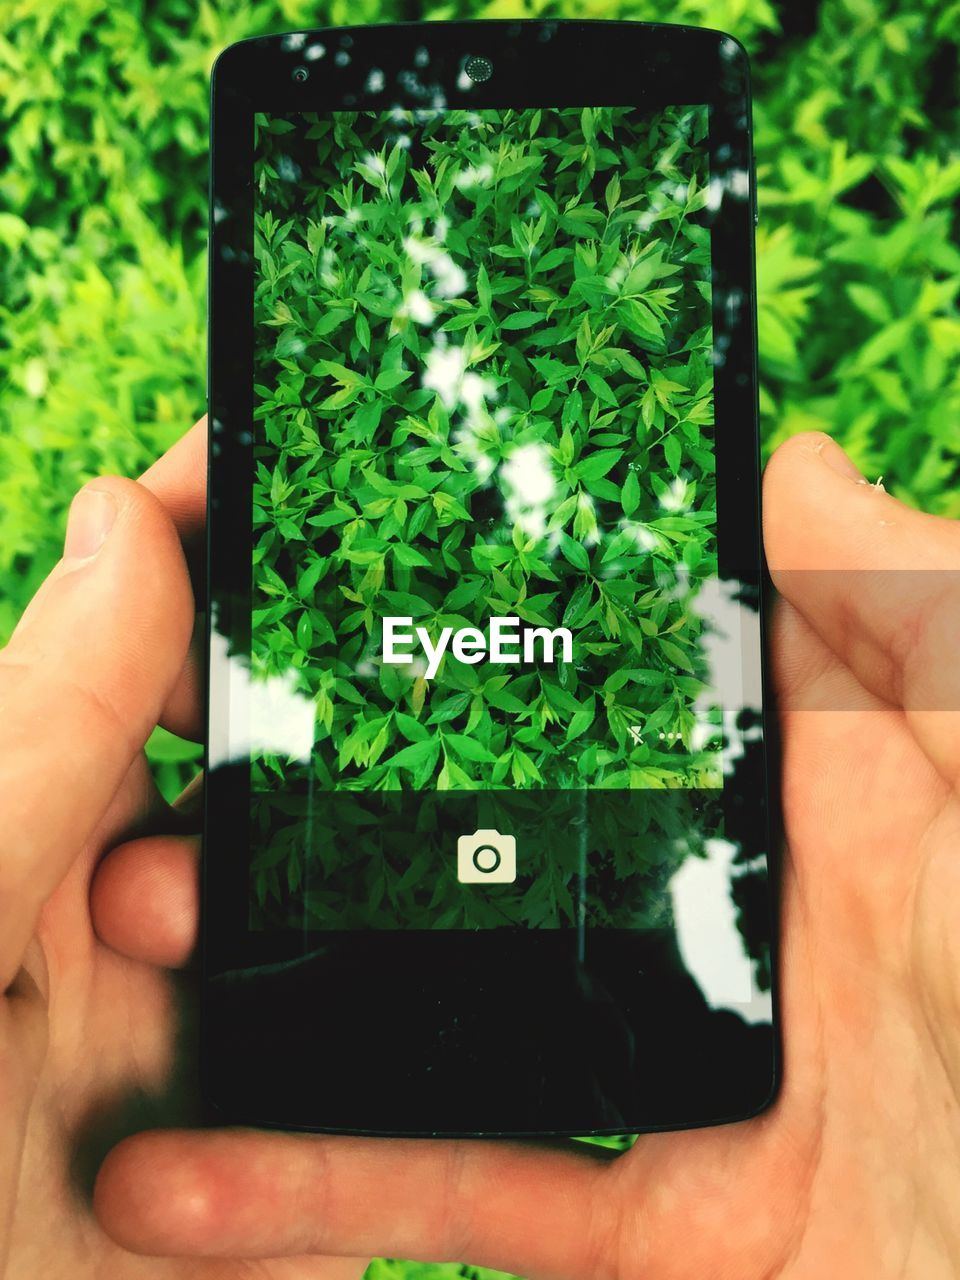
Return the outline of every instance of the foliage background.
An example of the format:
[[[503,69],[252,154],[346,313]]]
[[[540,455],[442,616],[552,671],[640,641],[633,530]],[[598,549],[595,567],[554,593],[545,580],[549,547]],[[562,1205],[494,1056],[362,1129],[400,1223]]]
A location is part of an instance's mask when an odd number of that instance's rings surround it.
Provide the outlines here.
[[[666,675],[695,669],[699,623],[684,594],[716,570],[709,255],[704,109],[670,109],[653,122],[625,107],[551,112],[445,112],[430,121],[403,123],[408,149],[397,144],[394,113],[259,119],[255,415],[261,422],[254,489],[254,672],[293,677],[318,709],[316,773],[325,789],[705,785],[690,756],[697,680],[675,690]],[[407,667],[380,665],[382,617],[390,613],[441,626],[482,628],[493,614],[516,615],[524,624],[572,629],[574,659],[529,671],[446,661],[430,682]],[[681,730],[684,753],[654,753],[629,739],[630,722]],[[544,487],[532,505],[512,495],[511,461]],[[635,223],[656,192],[659,217],[642,233]],[[418,299],[427,314],[409,315],[409,299]]]
[[[692,706],[702,693],[699,587],[716,569],[707,163],[704,108],[671,108],[653,117],[622,107],[555,112],[449,112],[399,125],[394,112],[258,118],[255,416],[253,671],[317,706],[316,744],[309,765],[293,764],[274,744],[253,761],[254,822],[265,834],[251,865],[257,909],[308,911],[314,924],[473,928],[517,921],[550,925],[576,920],[582,822],[568,789],[719,787],[721,754],[704,749],[709,717]],[[595,882],[580,906],[592,924],[635,926],[664,910],[660,893],[701,824],[675,797],[645,796],[642,835],[616,796],[590,819],[587,858]],[[573,631],[572,661],[524,668],[445,661],[432,680],[380,661],[382,616],[408,614],[431,628],[484,627],[491,613]],[[461,827],[434,790],[488,790],[482,825],[522,835],[523,875],[493,902],[458,885],[444,847],[448,826]],[[382,792],[425,789],[425,802],[402,814]],[[532,505],[513,493],[512,467],[541,487]],[[596,885],[614,880],[620,904],[612,915]],[[627,732],[630,723],[646,726],[640,745]]]
[[[885,486],[907,502],[955,518],[960,512],[960,320],[958,43],[960,0],[659,0],[500,0],[433,4],[428,0],[206,0],[79,0],[58,7],[45,0],[0,0],[0,98],[5,126],[0,151],[0,640],[59,554],[67,505],[77,486],[99,471],[136,473],[204,409],[207,82],[211,64],[225,44],[250,35],[311,25],[423,17],[570,16],[691,22],[731,31],[753,56],[756,142],[761,218],[757,241],[764,455],[789,434],[814,427],[834,434],[869,477],[883,473]],[[196,750],[161,735],[154,746],[164,786],[175,790]],[[374,1280],[478,1276],[470,1269],[378,1262],[370,1269]]]

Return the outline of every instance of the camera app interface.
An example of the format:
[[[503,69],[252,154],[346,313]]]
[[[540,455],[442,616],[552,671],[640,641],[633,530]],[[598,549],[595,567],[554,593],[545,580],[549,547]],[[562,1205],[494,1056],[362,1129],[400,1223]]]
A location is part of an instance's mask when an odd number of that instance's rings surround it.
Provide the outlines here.
[[[687,864],[711,866],[732,914],[761,871],[754,851],[724,824],[723,783],[749,756],[751,694],[744,685],[744,642],[757,630],[756,611],[718,578],[714,414],[715,349],[711,296],[709,109],[701,104],[644,112],[630,107],[258,114],[255,145],[255,401],[252,650],[245,696],[251,780],[250,926],[316,929],[657,928],[672,925]]]

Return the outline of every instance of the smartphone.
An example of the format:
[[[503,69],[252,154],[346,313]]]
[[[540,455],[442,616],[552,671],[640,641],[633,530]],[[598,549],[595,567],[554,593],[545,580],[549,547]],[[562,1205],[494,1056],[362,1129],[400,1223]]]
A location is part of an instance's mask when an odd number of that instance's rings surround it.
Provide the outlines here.
[[[213,71],[210,251],[209,723],[203,880],[202,1080],[212,1120],[332,1132],[407,1135],[613,1134],[742,1120],[770,1103],[778,1081],[774,881],[779,825],[772,697],[764,657],[765,572],[760,541],[754,262],[755,190],[747,55],[733,37],[709,30],[636,22],[482,21],[310,30],[244,41],[222,53]]]

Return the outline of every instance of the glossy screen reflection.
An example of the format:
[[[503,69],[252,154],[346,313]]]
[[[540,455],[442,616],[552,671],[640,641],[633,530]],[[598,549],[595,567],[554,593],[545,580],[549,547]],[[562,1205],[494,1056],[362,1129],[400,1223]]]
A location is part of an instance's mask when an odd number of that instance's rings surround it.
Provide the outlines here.
[[[769,1019],[766,945],[742,936],[740,899],[765,873],[765,851],[731,827],[724,782],[748,767],[759,716],[759,634],[755,587],[718,576],[713,370],[723,350],[714,333],[710,226],[721,196],[710,171],[706,105],[649,110],[609,107],[258,114],[255,129],[254,491],[251,659],[224,659],[232,718],[224,755],[250,761],[250,928],[306,931],[575,929],[638,931],[665,936],[711,1007],[737,1007],[752,1019]],[[457,878],[456,838],[483,827],[516,840],[516,879],[477,886]]]

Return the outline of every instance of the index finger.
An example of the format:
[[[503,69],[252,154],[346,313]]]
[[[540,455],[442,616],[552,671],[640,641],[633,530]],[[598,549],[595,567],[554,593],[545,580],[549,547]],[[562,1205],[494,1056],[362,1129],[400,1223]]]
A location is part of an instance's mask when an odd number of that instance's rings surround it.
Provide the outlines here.
[[[206,519],[207,457],[207,419],[206,414],[140,476],[140,483],[159,499],[170,516],[182,543],[195,592],[198,615],[204,612],[205,580],[203,541]],[[161,724],[172,732],[192,740],[199,740],[202,732],[202,621],[199,616],[182,675],[172,692],[161,717]]]

